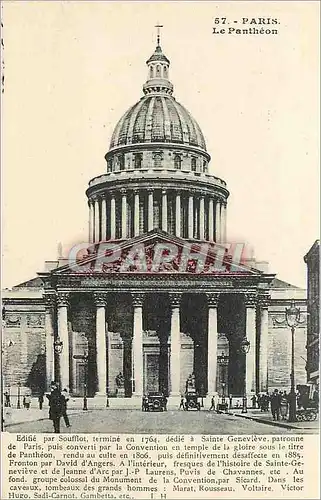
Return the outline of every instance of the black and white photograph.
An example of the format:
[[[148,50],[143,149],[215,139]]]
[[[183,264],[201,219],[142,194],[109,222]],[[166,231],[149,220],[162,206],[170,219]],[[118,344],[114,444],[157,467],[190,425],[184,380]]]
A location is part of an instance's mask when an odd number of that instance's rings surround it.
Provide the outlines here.
[[[319,104],[318,2],[88,2],[80,1],[2,2],[2,297],[1,412],[3,434],[45,436],[60,434],[61,442],[76,439],[76,435],[154,435],[179,442],[178,436],[202,436],[204,443],[216,436],[269,436],[279,441],[319,434]],[[167,498],[162,495],[130,498]],[[112,498],[107,496],[84,496],[80,498]]]

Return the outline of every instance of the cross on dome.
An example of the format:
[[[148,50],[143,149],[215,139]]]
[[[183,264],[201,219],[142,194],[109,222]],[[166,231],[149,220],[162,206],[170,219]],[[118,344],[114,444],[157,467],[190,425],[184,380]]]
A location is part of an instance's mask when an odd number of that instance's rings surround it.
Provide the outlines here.
[[[160,33],[162,32],[159,30],[165,26],[161,25],[159,23],[156,25],[155,26],[157,29],[157,46],[160,46]]]

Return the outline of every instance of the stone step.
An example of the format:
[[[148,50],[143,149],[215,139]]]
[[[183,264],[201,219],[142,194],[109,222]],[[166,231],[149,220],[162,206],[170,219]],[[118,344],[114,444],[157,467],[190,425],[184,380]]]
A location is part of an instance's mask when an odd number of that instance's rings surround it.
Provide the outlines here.
[[[105,408],[113,409],[141,409],[141,405],[142,403],[141,398],[127,398],[123,397],[113,398],[108,398],[108,404],[106,396],[96,396],[92,398],[87,398],[87,405],[88,409],[107,409]],[[83,405],[83,398],[78,397],[76,398],[72,397],[68,402],[68,409],[77,408],[81,408]]]

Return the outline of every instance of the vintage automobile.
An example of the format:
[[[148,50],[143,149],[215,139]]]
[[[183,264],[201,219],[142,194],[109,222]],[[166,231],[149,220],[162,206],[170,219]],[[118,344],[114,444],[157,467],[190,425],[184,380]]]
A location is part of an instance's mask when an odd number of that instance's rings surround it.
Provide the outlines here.
[[[195,410],[193,409],[200,411],[201,405],[199,401],[199,397],[197,393],[189,392],[185,394],[184,407],[184,408],[186,411],[191,410]]]
[[[145,411],[162,411],[160,412],[166,411],[167,400],[165,396],[163,394],[155,392],[151,392],[144,396],[142,402],[142,410]]]

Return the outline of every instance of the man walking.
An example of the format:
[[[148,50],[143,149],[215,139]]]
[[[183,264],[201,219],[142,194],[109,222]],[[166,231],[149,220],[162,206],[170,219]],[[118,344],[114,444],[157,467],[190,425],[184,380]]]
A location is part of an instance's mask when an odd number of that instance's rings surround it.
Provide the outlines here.
[[[274,420],[279,420],[280,418],[281,397],[280,392],[279,394],[278,389],[275,389],[270,398],[271,411],[273,419]]]
[[[49,401],[49,419],[53,420],[54,432],[56,433],[60,433],[60,419],[62,415],[63,411],[64,399],[56,383],[52,382],[51,385],[51,393],[46,395]]]
[[[41,392],[38,397],[38,399],[39,409],[42,410],[44,398],[43,393]]]
[[[63,402],[62,411],[62,416],[64,419],[66,427],[69,428],[71,427],[67,413],[67,403],[69,399],[69,393],[67,389],[65,387],[62,392],[62,398]]]

